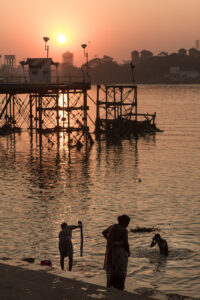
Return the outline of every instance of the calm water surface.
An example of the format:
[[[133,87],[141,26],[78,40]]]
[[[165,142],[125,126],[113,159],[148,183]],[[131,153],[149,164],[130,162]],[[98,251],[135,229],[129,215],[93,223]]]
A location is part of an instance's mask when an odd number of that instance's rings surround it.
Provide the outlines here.
[[[66,221],[71,224],[77,224],[78,220],[82,220],[84,227],[84,257],[79,257],[80,235],[79,229],[73,232],[74,251],[74,271],[81,276],[92,279],[96,282],[105,285],[105,276],[103,268],[105,241],[101,234],[102,230],[116,221],[118,215],[124,213],[131,217],[129,228],[154,226],[160,229],[160,233],[168,242],[170,254],[166,259],[160,256],[157,248],[150,248],[152,233],[128,233],[131,250],[126,288],[143,294],[158,291],[165,294],[170,293],[196,297],[200,297],[200,193],[199,189],[200,161],[200,85],[146,85],[140,85],[138,89],[139,113],[157,113],[157,126],[165,132],[151,136],[128,140],[113,144],[104,141],[96,142],[87,154],[83,151],[72,150],[69,157],[68,149],[64,147],[58,152],[55,147],[42,149],[41,154],[35,135],[31,141],[28,131],[18,135],[0,138],[0,255],[13,258],[34,257],[37,261],[45,258],[52,259],[54,268],[59,268],[58,235],[61,222]]]

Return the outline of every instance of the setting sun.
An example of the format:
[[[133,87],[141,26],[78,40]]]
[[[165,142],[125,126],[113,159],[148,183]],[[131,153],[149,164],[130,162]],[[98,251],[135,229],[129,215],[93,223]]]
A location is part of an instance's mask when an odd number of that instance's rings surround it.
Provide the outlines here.
[[[57,38],[58,42],[62,44],[64,44],[66,41],[67,40],[65,35],[63,34],[59,34]]]

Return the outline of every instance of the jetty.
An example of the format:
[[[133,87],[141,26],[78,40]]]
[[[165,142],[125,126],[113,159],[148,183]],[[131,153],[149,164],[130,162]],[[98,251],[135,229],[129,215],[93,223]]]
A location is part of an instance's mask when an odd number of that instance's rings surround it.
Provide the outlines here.
[[[45,137],[49,144],[53,145],[52,138],[56,139],[59,147],[60,137],[68,147],[82,147],[84,144],[86,148],[94,143],[88,124],[88,115],[89,107],[88,103],[91,99],[96,106],[96,116],[92,123],[95,124],[95,135],[96,139],[101,140],[102,136],[108,139],[122,139],[127,137],[151,134],[160,131],[155,125],[156,113],[151,114],[147,113],[146,114],[138,113],[137,84],[124,84],[96,85],[96,99],[92,99],[89,93],[91,86],[91,82],[84,82],[48,83],[0,83],[0,135],[15,133],[20,133],[23,128],[29,129],[32,135],[33,131],[40,136],[40,145],[42,145],[42,138]]]
[[[91,88],[90,83],[81,82],[75,83],[12,83],[0,84],[0,133],[10,133],[22,128],[22,126],[41,135],[49,135],[58,134],[67,135],[68,146],[78,145],[82,145],[83,141],[83,138],[88,139],[89,133],[89,128],[87,124],[87,112],[89,109],[87,102],[87,91]]]

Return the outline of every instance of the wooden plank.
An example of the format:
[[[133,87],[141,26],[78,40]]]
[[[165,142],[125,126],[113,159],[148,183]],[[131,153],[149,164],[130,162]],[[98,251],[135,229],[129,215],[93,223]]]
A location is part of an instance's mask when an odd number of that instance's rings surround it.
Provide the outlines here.
[[[50,128],[42,128],[42,130],[38,130],[38,132],[44,133],[63,132],[69,133],[74,132],[87,132],[89,131],[89,127],[85,127],[83,125],[80,129],[80,127],[68,127],[64,128],[62,127],[56,128],[58,127]]]
[[[135,106],[135,102],[129,103],[125,103],[121,102],[123,103],[119,102],[109,102],[99,101],[99,105],[100,104],[106,105],[107,103],[107,106]]]
[[[60,83],[56,84],[50,83],[46,84],[36,83],[0,83],[0,94],[11,93],[19,94],[34,93],[49,93],[54,91],[59,92],[57,91],[63,92],[71,90],[73,90],[77,93],[77,90],[87,90],[91,88],[91,87],[90,83],[87,83],[79,82],[77,83]]]
[[[75,107],[71,107],[67,108],[69,107],[53,106],[55,107],[42,107],[42,111],[54,111],[58,110],[63,111],[63,110],[67,112],[70,112],[76,110],[85,110],[84,106]],[[89,106],[88,107],[87,105],[86,110],[89,110]],[[41,108],[37,107],[37,111],[41,110],[39,109]]]

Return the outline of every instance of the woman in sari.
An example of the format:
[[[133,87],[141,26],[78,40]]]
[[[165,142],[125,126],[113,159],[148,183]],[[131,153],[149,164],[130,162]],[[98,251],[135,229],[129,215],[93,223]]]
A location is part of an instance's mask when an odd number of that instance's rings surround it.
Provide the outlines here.
[[[105,257],[104,267],[107,273],[107,288],[112,286],[120,290],[124,290],[127,271],[128,261],[128,257],[130,256],[130,252],[128,240],[128,232],[126,228],[129,226],[130,219],[127,215],[123,215],[118,217],[118,223],[111,226],[102,232],[103,236],[107,239],[107,243]]]

